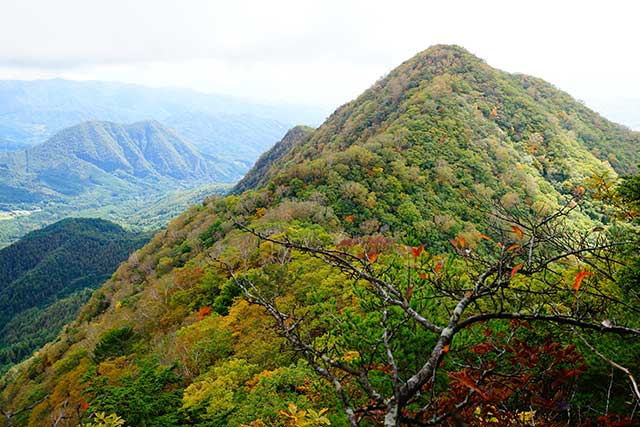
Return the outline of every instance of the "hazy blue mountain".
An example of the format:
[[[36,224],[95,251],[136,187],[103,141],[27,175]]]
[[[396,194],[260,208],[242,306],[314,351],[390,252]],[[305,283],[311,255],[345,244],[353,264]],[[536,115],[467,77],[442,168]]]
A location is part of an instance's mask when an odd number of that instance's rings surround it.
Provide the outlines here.
[[[0,153],[0,245],[9,243],[29,231],[71,215],[78,215],[105,218],[146,229],[163,226],[170,217],[206,195],[221,191],[221,183],[235,182],[250,165],[246,162],[223,159],[201,153],[173,130],[156,121],[147,121],[126,125],[109,122],[90,121],[60,131],[44,143],[18,151]],[[142,210],[149,214],[144,217],[135,214]],[[185,195],[175,194],[186,191]]]
[[[286,125],[282,122],[272,119],[246,115],[220,114],[214,114],[195,112],[175,114],[164,119],[162,122],[175,129],[181,135],[193,143],[202,152],[230,160],[247,160],[251,163],[272,146],[276,141],[280,140],[290,126]]]
[[[176,129],[194,143],[204,153],[251,163],[265,150],[281,138],[289,127],[300,124],[318,125],[329,112],[319,108],[291,105],[264,105],[228,96],[207,94],[185,89],[150,88],[138,85],[93,81],[71,81],[54,79],[30,81],[0,81],[0,150],[13,150],[22,145],[42,142],[61,130],[87,120],[104,120],[118,122],[131,122],[155,119]]]
[[[130,191],[160,184],[171,187],[186,187],[192,182],[231,182],[241,176],[242,171],[238,168],[204,156],[174,131],[155,121],[140,122],[129,125],[93,121],[83,123],[61,131],[46,142],[21,151],[3,153],[0,157],[0,180],[5,187],[0,189],[0,203],[37,200],[66,196],[75,196],[88,191],[93,187],[109,186],[112,191]],[[29,195],[20,200],[21,190],[26,190]]]

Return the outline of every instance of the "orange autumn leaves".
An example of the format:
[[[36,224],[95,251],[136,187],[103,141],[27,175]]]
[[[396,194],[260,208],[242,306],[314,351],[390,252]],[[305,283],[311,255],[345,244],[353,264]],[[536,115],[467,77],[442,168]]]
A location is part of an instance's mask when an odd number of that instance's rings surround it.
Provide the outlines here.
[[[423,251],[425,247],[425,244],[423,244],[417,247],[408,246],[406,247],[409,252],[410,252],[414,259],[414,260],[418,258],[421,254]]]
[[[202,306],[197,312],[197,314],[198,320],[202,320],[212,312],[212,307],[210,306]]]
[[[513,224],[508,227],[508,231],[512,234],[512,238],[515,242],[504,243],[496,242],[490,237],[484,234],[475,235],[480,239],[489,242],[494,242],[505,253],[512,252],[511,258],[513,263],[508,271],[509,278],[514,278],[517,274],[528,273],[526,261],[517,260],[525,245],[523,242],[527,237],[527,233],[518,225]],[[468,256],[471,251],[470,244],[463,235],[448,240],[457,252]],[[425,243],[418,246],[403,245],[399,247],[399,252],[409,254],[409,258],[417,261],[420,256],[425,253]],[[578,272],[572,284],[572,288],[577,294],[580,289],[585,278],[594,275],[590,272],[586,270]],[[372,264],[379,261],[379,251],[366,251],[359,257],[364,260],[368,260]],[[433,272],[439,274],[445,263],[438,257],[434,257],[436,262],[433,266]],[[421,279],[427,279],[427,273],[423,271],[418,274]],[[409,290],[409,297],[413,291]]]
[[[415,261],[423,252],[425,247],[425,243],[417,247],[409,246],[405,246],[405,250],[412,256]],[[378,258],[379,253],[375,252],[368,253],[364,253],[362,257],[363,259],[366,258],[369,262],[373,264]]]
[[[583,281],[585,277],[593,276],[591,272],[587,270],[583,270],[579,272],[578,272],[576,276],[573,284],[573,288],[576,294],[576,296],[581,287]]]
[[[408,245],[396,246],[396,250],[400,253],[409,255],[409,259],[413,259],[413,268],[417,268],[418,259],[423,255],[428,253],[425,250],[425,243],[418,246],[412,246]],[[369,252],[366,251],[358,257],[363,260],[368,260],[371,264],[375,263],[378,258],[379,254],[378,252]],[[433,271],[438,276],[444,265],[444,261],[438,255],[432,259],[436,262],[433,266]],[[406,301],[410,301],[415,289],[415,285],[409,285],[403,295]],[[421,268],[417,273],[419,278],[425,280],[427,279],[428,275],[426,271]]]
[[[524,237],[524,233],[521,228],[516,225],[512,225],[511,227],[513,231],[518,237],[521,241]]]
[[[456,249],[465,249],[467,245],[465,238],[463,236],[459,236],[454,239],[450,239],[449,241],[453,246]]]
[[[513,267],[510,273],[510,277],[513,278],[517,273],[524,265],[524,262],[521,262]]]

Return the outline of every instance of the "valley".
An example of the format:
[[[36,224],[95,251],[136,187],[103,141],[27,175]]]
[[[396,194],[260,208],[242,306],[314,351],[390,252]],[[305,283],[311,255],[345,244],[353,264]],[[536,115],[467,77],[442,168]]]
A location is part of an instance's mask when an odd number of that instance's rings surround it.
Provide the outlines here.
[[[235,165],[202,155],[189,143],[170,130],[156,122],[142,122],[126,127],[109,122],[88,122],[58,133],[45,143],[20,151],[2,153],[0,160],[0,206],[8,213],[0,226],[0,242],[6,245],[27,232],[69,216],[85,216],[111,219],[135,228],[148,230],[163,226],[171,217],[185,207],[200,201],[203,196],[223,192],[226,184],[240,177],[240,172]],[[162,200],[168,201],[165,209],[159,208],[157,214],[146,218],[145,228],[133,218],[148,206],[158,205]],[[183,201],[176,210],[175,205],[179,199]]]
[[[79,425],[109,418],[112,425],[159,427],[182,426],[450,426],[637,426],[637,396],[632,388],[640,347],[638,224],[640,133],[606,119],[543,79],[499,70],[458,45],[434,45],[401,63],[350,102],[339,107],[317,128],[294,126],[236,183],[229,178],[225,194],[211,195],[185,209],[132,254],[95,290],[58,336],[0,378],[0,408],[14,426]],[[73,168],[53,150],[61,139],[50,138],[47,161],[26,164],[39,154],[7,156],[4,166],[6,181],[21,188],[20,203],[81,195],[85,190],[105,195],[102,182],[129,192],[174,182],[179,175],[199,183],[221,175],[205,156],[159,122],[130,125],[90,122],[63,132],[72,143]],[[146,144],[149,132],[160,135],[149,157],[128,155]],[[138,213],[139,220],[150,219],[164,202]],[[175,192],[175,210],[181,209],[181,195]],[[81,181],[90,191],[69,185]]]
[[[9,210],[0,212],[0,220],[10,220],[23,216],[27,216],[37,212],[41,212],[41,209],[37,209],[33,210]]]
[[[318,123],[324,115],[323,110],[313,107],[278,105],[262,105],[227,96],[209,95],[186,90],[149,88],[137,85],[102,82],[80,82],[57,79],[38,81],[0,81],[0,210],[0,247],[7,245],[29,232],[69,216],[110,219],[135,230],[157,230],[188,206],[199,203],[207,195],[223,193],[248,170],[258,156],[282,137],[289,127],[299,122]]]

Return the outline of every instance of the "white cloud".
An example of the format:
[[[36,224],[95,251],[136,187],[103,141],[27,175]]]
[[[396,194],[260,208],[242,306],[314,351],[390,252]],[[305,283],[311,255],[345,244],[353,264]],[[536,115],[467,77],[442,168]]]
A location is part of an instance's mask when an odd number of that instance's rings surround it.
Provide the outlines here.
[[[611,0],[605,3],[584,1],[393,1],[299,1],[113,0],[3,0],[0,17],[0,78],[26,78],[59,76],[68,78],[117,80],[154,85],[172,85],[262,99],[275,99],[337,106],[355,96],[383,74],[418,52],[435,43],[460,44],[498,68],[540,76],[582,99],[622,95],[640,98],[640,84],[637,77],[640,61],[636,54],[637,32],[635,25],[640,9],[638,2]]]

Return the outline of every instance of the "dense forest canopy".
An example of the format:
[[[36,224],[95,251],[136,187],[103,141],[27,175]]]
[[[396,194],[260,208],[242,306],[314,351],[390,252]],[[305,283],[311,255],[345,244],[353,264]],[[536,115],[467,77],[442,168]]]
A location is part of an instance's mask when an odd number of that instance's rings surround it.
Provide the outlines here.
[[[63,220],[37,231],[29,233],[24,238],[0,251],[0,331],[0,371],[4,372],[13,364],[31,355],[33,351],[55,338],[65,324],[75,318],[79,309],[89,298],[93,290],[110,277],[118,265],[150,238],[149,233],[132,233],[109,221],[94,219],[71,218]]]
[[[60,337],[2,376],[0,408],[13,426],[65,425],[198,426],[448,425],[637,426],[639,393],[634,388],[639,356],[637,194],[638,134],[608,121],[542,80],[495,70],[460,47],[438,45],[416,55],[335,113],[317,130],[295,129],[262,158],[229,196],[213,197],[183,213],[128,259],[92,297]],[[618,174],[632,174],[619,184]]]

